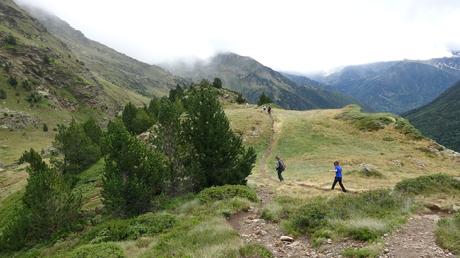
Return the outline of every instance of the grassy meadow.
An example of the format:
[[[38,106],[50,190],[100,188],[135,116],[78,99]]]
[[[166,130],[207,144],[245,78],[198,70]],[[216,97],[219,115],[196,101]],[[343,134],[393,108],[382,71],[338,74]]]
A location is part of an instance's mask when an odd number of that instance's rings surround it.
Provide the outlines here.
[[[10,255],[14,257],[248,257],[273,257],[263,246],[245,243],[226,220],[230,215],[259,206],[260,202],[255,196],[255,189],[262,187],[274,195],[271,201],[264,204],[260,217],[279,224],[285,233],[295,236],[308,235],[313,246],[320,248],[327,238],[338,239],[347,237],[370,243],[369,248],[344,250],[352,256],[357,253],[374,254],[381,251],[380,237],[404,223],[409,215],[423,209],[424,202],[435,202],[446,208],[460,203],[460,194],[451,176],[460,176],[457,160],[443,154],[437,155],[425,151],[432,141],[425,139],[414,139],[399,129],[391,121],[383,129],[369,130],[361,128],[349,120],[340,119],[342,113],[350,111],[351,107],[333,110],[289,111],[275,108],[273,112],[273,129],[271,118],[259,108],[251,105],[227,105],[225,111],[235,132],[243,136],[244,143],[254,147],[258,155],[257,163],[248,181],[249,186],[238,189],[222,187],[168,200],[159,199],[160,209],[134,218],[114,219],[100,212],[102,205],[100,191],[102,184],[101,172],[104,168],[103,159],[80,174],[75,189],[83,195],[85,221],[81,230],[48,243],[42,243],[31,248]],[[15,171],[7,170],[0,172],[0,222],[3,227],[18,205],[27,176],[23,168]],[[11,149],[3,150],[9,162],[17,159],[24,149],[49,145],[52,140],[53,132],[44,133],[39,130],[27,129],[25,134],[30,136],[29,140],[21,139],[22,132],[0,132],[4,141]],[[458,225],[457,220],[443,220],[437,233],[444,246],[454,250],[459,231],[452,230],[451,225]],[[332,163],[338,159],[343,165],[344,185],[352,192],[345,195],[339,191],[329,191],[334,175]],[[278,182],[274,167],[276,154],[286,161],[285,182]],[[367,176],[361,172],[362,163],[372,166],[374,173]],[[436,190],[447,182],[449,186],[447,191]],[[442,173],[440,177],[422,177]]]

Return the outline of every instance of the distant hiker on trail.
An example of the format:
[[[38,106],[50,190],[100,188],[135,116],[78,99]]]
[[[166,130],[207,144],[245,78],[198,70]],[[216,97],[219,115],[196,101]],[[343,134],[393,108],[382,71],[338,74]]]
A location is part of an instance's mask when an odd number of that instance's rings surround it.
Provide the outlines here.
[[[336,173],[335,177],[331,190],[334,190],[336,183],[338,182],[343,192],[347,192],[347,191],[343,185],[342,182],[342,168],[339,164],[339,161],[336,161],[334,162],[335,170],[332,170]]]
[[[266,110],[266,106],[264,104],[263,109],[264,113]]]
[[[268,110],[267,108],[268,114],[271,114],[271,106],[268,106]]]
[[[275,157],[277,161],[276,162],[276,168],[280,182],[284,181],[283,176],[282,178],[282,173],[286,168],[285,163],[278,157],[280,156],[277,156]]]

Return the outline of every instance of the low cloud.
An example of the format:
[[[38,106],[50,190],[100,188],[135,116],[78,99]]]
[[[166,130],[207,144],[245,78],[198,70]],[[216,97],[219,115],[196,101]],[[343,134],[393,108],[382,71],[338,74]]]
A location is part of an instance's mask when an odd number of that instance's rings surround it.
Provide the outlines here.
[[[162,63],[182,60],[186,63],[192,63],[197,59],[206,59],[218,52],[227,51],[250,56],[275,69],[304,72],[330,69],[341,65],[400,59],[422,59],[449,55],[453,45],[460,45],[460,1],[410,0],[367,1],[363,0],[288,1],[260,0],[247,1],[239,0],[230,1],[202,0],[193,1],[183,0],[133,0],[128,2],[119,0],[18,0],[20,3],[34,5],[52,12],[91,38],[136,58],[151,63]]]

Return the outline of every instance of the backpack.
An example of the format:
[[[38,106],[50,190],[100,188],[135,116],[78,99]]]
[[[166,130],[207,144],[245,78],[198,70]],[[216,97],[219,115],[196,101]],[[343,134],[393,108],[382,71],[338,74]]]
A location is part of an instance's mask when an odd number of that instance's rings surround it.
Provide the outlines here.
[[[279,166],[278,169],[279,170],[282,172],[283,171],[287,168],[286,167],[283,161],[281,160],[279,160],[278,163]]]

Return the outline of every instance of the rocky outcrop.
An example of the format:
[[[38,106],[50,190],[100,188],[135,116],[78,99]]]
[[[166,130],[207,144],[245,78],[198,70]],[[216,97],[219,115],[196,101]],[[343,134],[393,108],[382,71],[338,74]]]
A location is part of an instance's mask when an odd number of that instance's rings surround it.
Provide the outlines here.
[[[40,123],[40,120],[25,112],[15,111],[6,108],[4,109],[0,109],[0,129],[8,129],[12,130],[17,129],[23,129],[29,126],[33,126],[37,128]]]

